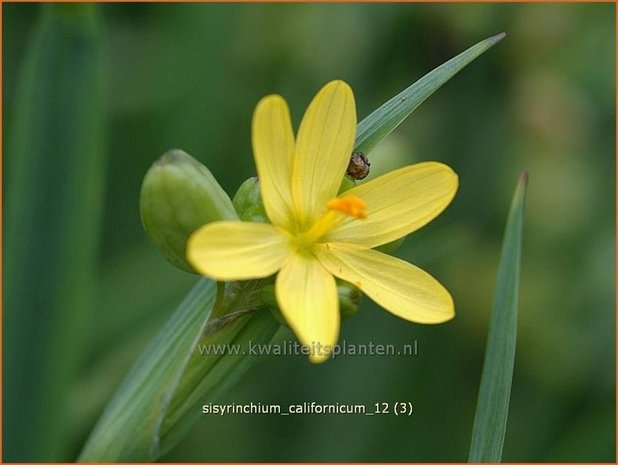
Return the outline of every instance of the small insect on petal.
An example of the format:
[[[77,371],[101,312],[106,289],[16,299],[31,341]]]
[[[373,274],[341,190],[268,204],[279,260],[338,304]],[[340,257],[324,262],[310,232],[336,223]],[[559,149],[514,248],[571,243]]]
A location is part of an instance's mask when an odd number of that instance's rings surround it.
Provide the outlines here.
[[[358,151],[352,152],[352,153],[348,167],[346,172],[347,176],[348,176],[355,180],[361,180],[367,177],[370,171],[370,163],[367,157],[364,153]]]

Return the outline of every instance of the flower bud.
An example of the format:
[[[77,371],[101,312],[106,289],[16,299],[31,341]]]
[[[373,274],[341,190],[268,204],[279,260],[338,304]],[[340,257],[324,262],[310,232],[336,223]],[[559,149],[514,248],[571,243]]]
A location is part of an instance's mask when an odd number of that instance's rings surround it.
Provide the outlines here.
[[[233,198],[233,204],[236,211],[242,221],[268,223],[269,221],[263,205],[260,190],[260,184],[257,177],[251,177],[241,184]]]
[[[221,220],[239,220],[230,199],[207,168],[182,150],[173,149],[167,152],[156,161],[145,175],[141,188],[140,205],[142,222],[148,235],[161,254],[172,264],[188,272],[196,273],[186,259],[186,243],[191,234],[206,223]]]
[[[342,321],[345,321],[355,315],[358,311],[363,294],[358,288],[347,282],[338,280],[337,282],[337,286],[340,304],[340,312]]]

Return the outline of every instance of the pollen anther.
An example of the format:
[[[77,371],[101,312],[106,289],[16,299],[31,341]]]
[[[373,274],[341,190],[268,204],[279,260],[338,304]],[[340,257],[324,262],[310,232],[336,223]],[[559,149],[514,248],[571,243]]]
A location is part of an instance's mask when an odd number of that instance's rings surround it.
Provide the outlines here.
[[[330,210],[335,210],[359,219],[366,219],[367,217],[365,212],[367,207],[366,203],[359,197],[353,195],[350,195],[339,198],[335,198],[328,202],[327,207]]]

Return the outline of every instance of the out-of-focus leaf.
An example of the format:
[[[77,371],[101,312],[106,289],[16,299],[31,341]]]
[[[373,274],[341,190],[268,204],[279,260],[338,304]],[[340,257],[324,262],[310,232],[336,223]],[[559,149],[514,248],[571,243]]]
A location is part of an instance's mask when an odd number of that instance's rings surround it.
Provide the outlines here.
[[[513,373],[517,333],[518,297],[524,209],[528,173],[522,173],[511,206],[506,226],[490,325],[477,407],[475,417],[469,458],[469,462],[500,462],[504,443]]]
[[[97,330],[90,341],[92,356],[96,359],[106,358],[109,353],[110,345],[120,345],[148,326],[158,330],[169,316],[169,312],[186,294],[195,282],[195,276],[172,268],[156,252],[151,244],[143,243],[107,261],[99,276],[95,323]],[[131,346],[133,341],[126,341]]]
[[[6,213],[4,307],[4,400],[3,405],[4,461],[66,461],[64,446],[67,425],[66,406],[70,386],[82,356],[88,320],[92,315],[98,225],[101,214],[104,162],[102,146],[103,114],[101,51],[96,7],[91,4],[52,4],[42,7],[42,15],[26,55],[15,101],[15,118],[10,124],[7,136],[5,194]]]
[[[355,146],[355,150],[368,153],[382,140],[387,136],[425,100],[468,64],[505,37],[504,32],[484,40],[471,47],[433,70],[385,103],[361,121],[358,125]]]

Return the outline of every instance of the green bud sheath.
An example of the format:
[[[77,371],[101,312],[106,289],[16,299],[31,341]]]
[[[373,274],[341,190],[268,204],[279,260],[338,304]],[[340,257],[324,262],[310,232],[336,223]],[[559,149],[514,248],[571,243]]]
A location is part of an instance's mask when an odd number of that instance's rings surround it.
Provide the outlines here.
[[[356,181],[348,176],[344,176],[338,192],[338,196],[339,195],[347,191],[356,186]]]
[[[358,311],[363,294],[358,288],[347,282],[339,280],[337,280],[337,286],[340,304],[340,312],[342,321],[345,321],[355,315]]]
[[[268,223],[269,221],[264,208],[260,192],[260,184],[257,177],[251,177],[241,184],[233,198],[233,204],[241,220],[246,221]]]
[[[174,149],[167,152],[156,161],[145,175],[141,188],[140,205],[142,222],[148,235],[161,254],[172,264],[179,268],[189,272],[195,273],[186,259],[186,244],[190,235],[202,226],[210,222],[222,220],[238,220],[238,216],[230,199],[207,168],[182,150]]]

